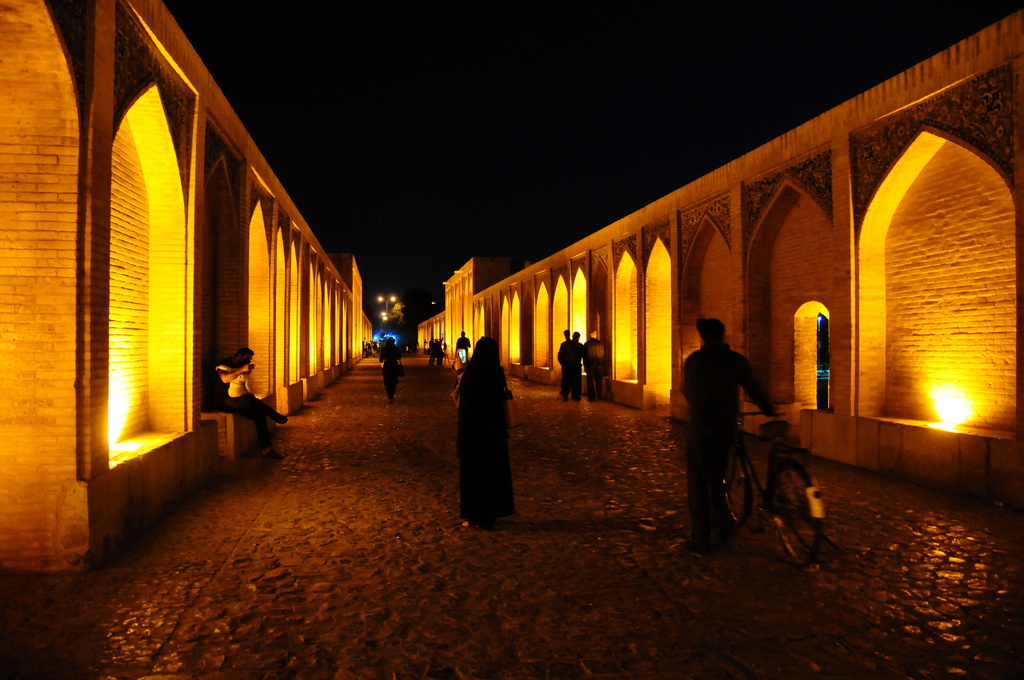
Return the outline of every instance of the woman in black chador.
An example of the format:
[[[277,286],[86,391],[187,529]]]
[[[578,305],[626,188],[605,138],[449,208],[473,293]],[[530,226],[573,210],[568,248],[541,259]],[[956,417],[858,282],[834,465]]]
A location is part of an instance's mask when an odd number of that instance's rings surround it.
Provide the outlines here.
[[[380,352],[379,361],[383,364],[382,369],[384,384],[388,398],[389,404],[394,402],[396,387],[399,381],[399,376],[401,364],[401,353],[395,342],[394,337],[388,337],[384,347]]]
[[[466,367],[460,382],[457,450],[460,462],[460,508],[464,526],[474,526],[493,530],[496,518],[514,514],[514,504],[508,444],[509,435],[505,425],[504,406],[506,384],[504,372],[500,364],[497,344],[492,338],[483,337],[478,340],[476,351]]]

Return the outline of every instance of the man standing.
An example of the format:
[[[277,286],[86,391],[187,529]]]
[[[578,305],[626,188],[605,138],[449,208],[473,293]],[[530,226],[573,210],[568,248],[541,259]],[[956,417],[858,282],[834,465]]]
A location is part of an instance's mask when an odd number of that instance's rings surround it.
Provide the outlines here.
[[[467,361],[469,357],[468,358],[468,353],[471,346],[471,343],[469,339],[466,335],[464,331],[462,331],[460,336],[461,337],[457,339],[456,344],[457,356],[459,351],[463,349],[466,350],[466,355],[463,359],[463,361]]]
[[[748,397],[769,417],[775,417],[777,412],[766,391],[754,375],[749,361],[741,354],[734,351],[724,342],[725,326],[719,319],[699,319],[696,324],[703,346],[690,355],[684,363],[683,392],[689,404],[690,414],[687,448],[688,497],[691,520],[691,550],[698,553],[709,552],[712,522],[721,538],[727,538],[731,532],[733,520],[728,507],[724,478],[728,452],[736,434],[739,409],[739,386],[743,387]]]
[[[605,374],[604,362],[605,354],[603,344],[598,338],[598,331],[592,331],[588,340],[584,345],[584,366],[587,377],[587,395],[590,402],[602,399],[603,378]]]
[[[579,341],[580,333],[575,331],[569,339],[569,331],[565,330],[566,341],[561,344],[557,358],[562,368],[562,393],[563,401],[567,401],[570,395],[576,401],[580,401],[582,392],[582,362],[584,354],[583,346]]]
[[[560,395],[563,399],[563,401],[567,401],[570,390],[569,385],[569,377],[566,366],[569,357],[572,350],[569,330],[563,330],[564,339],[559,348],[557,355],[557,359],[561,368]]]

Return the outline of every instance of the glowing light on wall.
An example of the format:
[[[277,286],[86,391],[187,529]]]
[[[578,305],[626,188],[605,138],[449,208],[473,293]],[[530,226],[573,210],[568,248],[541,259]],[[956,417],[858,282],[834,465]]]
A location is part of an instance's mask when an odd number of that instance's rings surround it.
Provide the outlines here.
[[[510,362],[518,364],[521,360],[521,305],[518,291],[514,293],[512,302],[509,327],[510,331],[509,336]]]
[[[935,410],[939,418],[939,422],[930,424],[931,427],[952,430],[970,420],[974,414],[971,403],[963,389],[951,384],[942,384],[933,387],[930,393]]]
[[[294,238],[290,249],[288,274],[289,280],[289,340],[288,353],[289,379],[292,384],[300,380],[301,325],[300,312],[300,287],[297,248],[298,250],[298,240]]]
[[[564,341],[563,331],[569,328],[569,315],[568,293],[564,278],[559,276],[556,283],[552,307],[552,329],[551,336],[553,339],[553,345],[556,349]]]
[[[115,135],[111,197],[110,286],[108,396],[108,443],[114,443],[148,432],[172,432],[185,430],[185,359],[191,352],[190,333],[186,332],[188,314],[187,295],[186,235],[184,221],[184,200],[176,156],[158,90],[153,86],[138,99],[122,120]],[[151,286],[149,281],[159,281],[159,286]]]
[[[629,253],[623,255],[615,274],[614,325],[613,353],[614,359],[614,377],[619,381],[637,380],[637,268]]]
[[[672,367],[671,348],[672,344],[671,327],[672,302],[671,297],[671,258],[661,239],[657,239],[654,244],[647,267],[645,279],[645,336],[646,384],[658,390],[658,399],[670,399]]]
[[[534,346],[534,366],[548,367],[550,363],[550,326],[548,321],[550,310],[550,301],[546,285],[541,282],[537,295],[534,327],[535,331]]]
[[[570,327],[572,332],[579,332],[581,337],[581,342],[585,342],[588,336],[587,319],[587,280],[581,267],[573,278],[571,308],[572,317]]]

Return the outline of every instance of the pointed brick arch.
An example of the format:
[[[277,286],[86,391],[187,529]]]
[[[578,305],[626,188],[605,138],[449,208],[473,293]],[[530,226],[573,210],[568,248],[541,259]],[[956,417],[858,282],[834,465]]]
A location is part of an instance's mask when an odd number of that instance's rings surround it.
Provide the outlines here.
[[[881,184],[867,210],[858,243],[860,331],[860,413],[928,421],[949,419],[941,413],[949,400],[962,403],[965,423],[976,427],[1012,431],[1016,428],[1016,228],[1013,201],[1004,177],[987,158],[960,144],[924,131],[912,143]]]
[[[644,317],[645,383],[655,395],[657,403],[668,403],[670,396],[672,372],[672,340],[671,257],[661,238],[654,240],[648,259],[644,280]]]
[[[536,300],[534,320],[534,365],[540,367],[551,367],[551,328],[549,320],[551,312],[551,304],[546,283],[542,281],[539,285]]]
[[[809,299],[818,300],[830,307],[841,293],[836,290],[833,232],[828,216],[814,198],[804,193],[798,185],[787,181],[780,185],[756,229],[748,256],[748,321],[747,353],[758,374],[762,375],[773,398],[782,403],[793,403],[794,342],[792,318],[797,309]]]
[[[270,254],[265,218],[266,212],[258,200],[249,221],[248,272],[248,287],[249,297],[247,309],[248,321],[248,335],[247,346],[255,352],[254,362],[258,366],[249,377],[249,390],[260,397],[270,394],[272,374],[271,376],[272,358],[271,352],[272,300]]]
[[[633,381],[637,379],[638,324],[637,320],[638,292],[638,283],[637,268],[631,253],[623,252],[619,261],[615,274],[613,360],[614,376],[616,380]]]
[[[740,297],[739,281],[733,270],[730,246],[716,223],[705,215],[698,226],[683,269],[680,293],[681,359],[700,348],[700,340],[696,330],[696,321],[700,318],[717,318],[725,324],[728,333],[737,331],[738,307],[737,301]]]
[[[185,419],[187,357],[191,355],[191,333],[185,331],[189,312],[187,274],[188,248],[180,174],[158,89],[154,86],[141,95],[122,120],[115,136],[111,204],[108,438],[111,444],[148,432],[179,432],[188,428]]]

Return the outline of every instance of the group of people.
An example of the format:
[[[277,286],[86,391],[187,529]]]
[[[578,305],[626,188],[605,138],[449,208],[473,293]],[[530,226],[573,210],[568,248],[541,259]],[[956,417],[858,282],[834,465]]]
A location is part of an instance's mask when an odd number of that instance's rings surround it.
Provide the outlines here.
[[[720,320],[711,318],[696,322],[702,347],[688,356],[684,364],[682,391],[690,407],[686,456],[689,512],[691,520],[690,550],[702,554],[710,551],[713,534],[721,543],[729,539],[733,526],[724,480],[728,452],[736,436],[740,388],[770,418],[778,414],[766,390],[755,377],[750,362],[724,342],[725,326]],[[464,525],[493,530],[497,518],[515,513],[505,413],[509,393],[496,340],[481,336],[469,362],[459,361],[457,454],[460,462],[460,513]],[[255,367],[253,350],[244,347],[216,366],[217,373],[228,388],[225,407],[255,421],[263,457],[282,458],[271,446],[267,418],[283,424],[288,418],[263,403],[248,389],[248,379]],[[600,399],[604,368],[604,349],[595,332],[585,345],[567,331],[557,356],[563,372],[560,396],[580,401],[582,368],[586,367],[589,399]],[[390,337],[379,353],[389,403],[393,403],[398,379],[402,374],[401,352]],[[469,351],[470,343],[464,332],[455,347]]]
[[[445,340],[432,338],[429,342],[427,349],[428,357],[428,365],[432,366],[436,365],[441,366],[444,360],[447,348]]]
[[[597,331],[591,332],[590,337],[586,343],[580,343],[580,332],[573,332],[570,338],[570,330],[564,330],[565,341],[560,345],[557,357],[562,373],[559,393],[564,402],[571,398],[576,401],[582,400],[582,377],[585,370],[587,379],[587,396],[590,401],[602,400],[603,380],[606,373],[605,364],[605,355],[603,343],[599,340]]]

